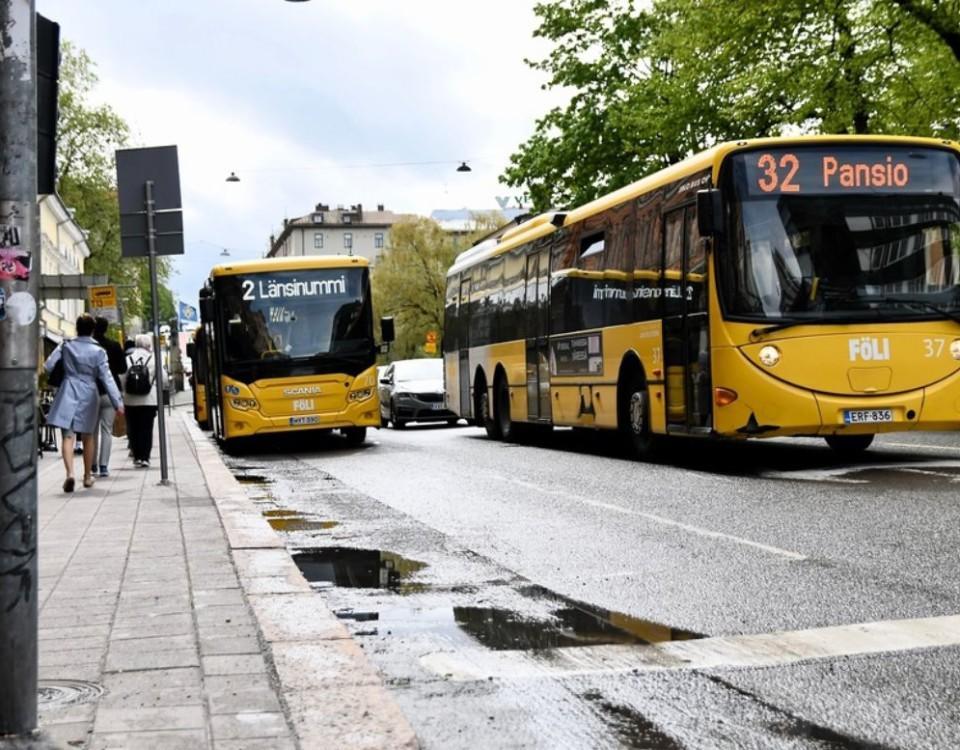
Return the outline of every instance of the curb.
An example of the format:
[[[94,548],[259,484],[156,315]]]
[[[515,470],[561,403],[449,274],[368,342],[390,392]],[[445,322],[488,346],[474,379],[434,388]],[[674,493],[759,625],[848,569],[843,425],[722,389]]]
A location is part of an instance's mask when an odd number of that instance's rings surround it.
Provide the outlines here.
[[[323,598],[313,591],[293,561],[280,536],[273,530],[221,459],[220,453],[186,413],[180,415],[223,526],[240,582],[276,674],[281,701],[301,747],[305,750],[337,748],[419,748],[415,732],[386,688],[378,672],[342,624],[325,605]]]

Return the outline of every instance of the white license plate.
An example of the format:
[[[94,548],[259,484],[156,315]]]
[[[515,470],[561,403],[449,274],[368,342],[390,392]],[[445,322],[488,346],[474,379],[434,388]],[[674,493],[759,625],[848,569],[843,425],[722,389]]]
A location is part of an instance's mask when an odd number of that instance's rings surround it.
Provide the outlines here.
[[[891,409],[868,409],[864,410],[844,410],[844,422],[847,424],[863,424],[893,422],[893,413]]]
[[[443,403],[432,403],[431,405],[431,409],[434,410],[441,410],[445,407]]]
[[[290,417],[289,422],[290,426],[316,424],[320,422],[320,416],[296,416],[294,417]]]

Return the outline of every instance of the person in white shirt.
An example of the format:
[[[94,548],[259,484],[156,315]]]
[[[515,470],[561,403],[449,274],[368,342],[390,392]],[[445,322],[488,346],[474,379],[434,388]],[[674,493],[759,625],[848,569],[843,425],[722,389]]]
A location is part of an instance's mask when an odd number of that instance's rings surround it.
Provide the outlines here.
[[[124,390],[123,397],[126,410],[127,425],[135,467],[148,468],[153,440],[153,427],[157,412],[157,400],[156,379],[158,370],[157,359],[154,355],[152,337],[148,334],[140,334],[135,337],[135,348],[126,354],[127,371],[124,376]],[[149,387],[145,393],[130,392],[136,390],[131,381],[139,381],[139,375],[145,369],[149,377]],[[159,369],[163,384],[169,379],[161,362]]]

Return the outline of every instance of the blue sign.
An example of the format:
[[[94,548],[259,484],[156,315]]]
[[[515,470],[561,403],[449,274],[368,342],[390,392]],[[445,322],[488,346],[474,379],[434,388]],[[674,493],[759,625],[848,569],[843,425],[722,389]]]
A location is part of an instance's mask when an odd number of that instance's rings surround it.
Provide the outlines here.
[[[179,319],[181,322],[192,323],[199,323],[197,308],[184,302],[180,301],[178,302],[179,312]]]

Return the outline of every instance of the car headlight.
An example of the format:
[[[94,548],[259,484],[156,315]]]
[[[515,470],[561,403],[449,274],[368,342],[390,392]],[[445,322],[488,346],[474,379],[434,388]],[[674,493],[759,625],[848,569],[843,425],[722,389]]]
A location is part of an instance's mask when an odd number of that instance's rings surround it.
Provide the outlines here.
[[[351,402],[357,402],[365,400],[369,398],[373,395],[373,388],[367,388],[365,389],[356,390],[348,392],[348,400]]]
[[[255,399],[243,398],[237,398],[235,397],[230,399],[231,406],[239,410],[249,410],[258,408],[258,403]]]
[[[776,346],[768,345],[761,348],[759,352],[758,357],[761,363],[766,366],[771,367],[775,365],[780,361],[781,355],[780,351]]]

